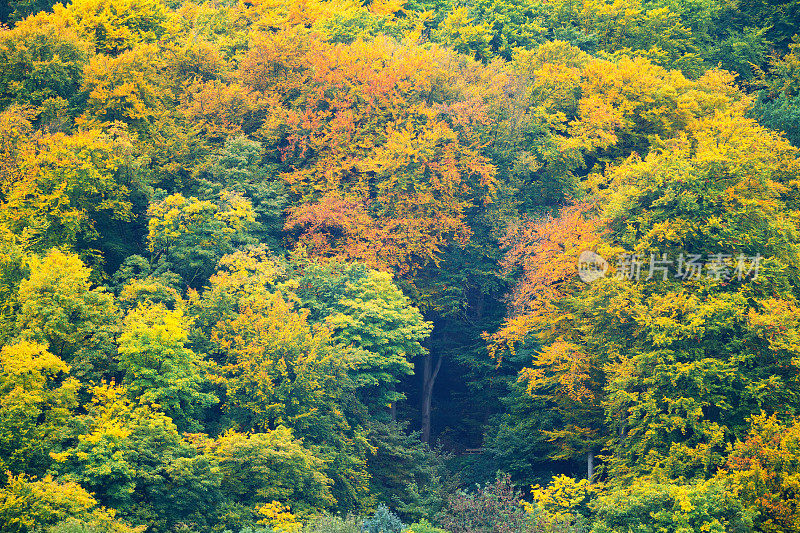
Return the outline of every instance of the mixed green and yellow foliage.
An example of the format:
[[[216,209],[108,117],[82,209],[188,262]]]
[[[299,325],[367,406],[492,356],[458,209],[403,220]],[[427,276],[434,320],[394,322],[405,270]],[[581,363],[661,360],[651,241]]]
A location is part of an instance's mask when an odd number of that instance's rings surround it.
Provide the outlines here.
[[[788,533],[800,530],[800,8],[799,0],[372,0],[172,0],[3,0],[0,8],[0,316],[0,530],[18,533],[236,533],[741,532]],[[603,260],[603,277],[587,283],[576,267],[588,251]]]

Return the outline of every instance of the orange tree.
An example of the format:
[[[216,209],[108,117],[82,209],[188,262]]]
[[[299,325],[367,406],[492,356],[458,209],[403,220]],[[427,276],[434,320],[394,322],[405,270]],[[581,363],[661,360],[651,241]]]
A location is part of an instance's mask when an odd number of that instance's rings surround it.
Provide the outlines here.
[[[402,47],[383,38],[346,45],[329,45],[297,30],[255,35],[238,71],[242,82],[268,101],[263,123],[258,134],[279,157],[283,179],[300,205],[291,211],[286,227],[316,254],[363,260],[372,266],[391,269],[409,280],[425,265],[438,263],[446,246],[466,243],[472,234],[465,216],[470,207],[491,201],[496,187],[495,168],[481,152],[480,130],[489,118],[480,99],[468,93],[467,85],[481,74],[474,63],[444,50]]]

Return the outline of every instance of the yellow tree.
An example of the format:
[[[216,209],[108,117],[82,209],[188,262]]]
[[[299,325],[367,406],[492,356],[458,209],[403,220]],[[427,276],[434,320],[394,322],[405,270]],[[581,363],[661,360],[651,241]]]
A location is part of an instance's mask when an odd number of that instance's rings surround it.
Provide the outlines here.
[[[73,375],[86,379],[98,379],[100,375],[115,368],[112,358],[112,339],[118,332],[119,313],[112,295],[101,288],[93,288],[90,279],[91,272],[77,256],[54,250],[42,258],[34,257],[30,258],[30,275],[21,282],[18,295],[20,306],[17,316],[17,330],[20,337],[47,345],[50,352],[71,365]]]
[[[158,0],[147,0],[142,2],[129,0],[115,0],[111,2],[104,2],[96,0],[77,0],[66,5],[56,4],[52,17],[63,22],[67,27],[72,28],[82,37],[93,44],[98,52],[114,55],[131,48],[139,43],[155,42],[168,31],[167,11],[163,3]]]
[[[105,531],[112,533],[143,533],[145,526],[133,527],[116,519],[114,510],[99,506],[94,496],[74,482],[59,482],[49,475],[37,480],[21,474],[17,476],[9,476],[7,484],[0,488],[0,529],[10,533],[29,533],[66,523],[65,527]]]
[[[47,351],[46,345],[21,340],[3,347],[0,353],[0,402],[2,408],[0,418],[0,465],[6,471],[17,474],[44,475],[50,462],[49,455],[50,451],[68,437],[66,423],[77,406],[77,392],[80,385],[76,379],[66,377],[70,369],[61,359]]]
[[[126,151],[127,139],[121,132],[103,133],[96,129],[69,135],[58,133],[35,140],[26,136],[17,136],[12,149],[6,152],[0,170],[0,223],[17,243],[32,251],[43,252],[54,246],[74,247],[90,245],[99,238],[98,220],[131,220],[130,190],[135,184],[130,178]],[[16,124],[30,130],[30,121],[19,115],[19,109],[11,108],[2,113],[12,115],[9,125]]]

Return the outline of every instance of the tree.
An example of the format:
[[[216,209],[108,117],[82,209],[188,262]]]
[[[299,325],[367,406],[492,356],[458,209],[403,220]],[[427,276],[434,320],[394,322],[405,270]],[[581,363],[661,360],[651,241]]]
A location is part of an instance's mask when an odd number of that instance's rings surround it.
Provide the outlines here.
[[[104,383],[92,390],[93,396],[86,413],[74,421],[76,438],[60,452],[51,454],[56,462],[54,469],[63,480],[77,483],[91,491],[102,505],[119,510],[121,515],[132,522],[145,524],[154,531],[168,531],[180,522],[194,522],[203,527],[213,518],[215,509],[221,498],[219,488],[221,479],[219,469],[212,458],[203,454],[192,442],[182,438],[172,420],[152,405],[131,403],[124,388]]]
[[[602,533],[624,530],[635,530],[649,533],[659,531],[752,531],[753,514],[747,511],[733,493],[716,479],[691,485],[677,485],[650,483],[638,483],[599,495],[593,506],[598,517],[592,530]]]
[[[170,310],[162,305],[144,303],[132,309],[125,318],[119,341],[118,357],[120,369],[124,371],[123,385],[132,398],[146,404],[158,404],[165,414],[171,417],[176,426],[183,431],[199,429],[198,419],[204,409],[219,401],[213,394],[203,391],[207,382],[208,365],[197,355],[185,346],[188,341],[188,329],[187,320],[181,308]]]
[[[286,283],[297,282],[297,287],[293,290],[301,299],[302,305],[312,310],[314,318],[330,328],[333,340],[343,352],[349,351],[349,372],[363,404],[367,407],[371,417],[381,417],[381,411],[402,398],[401,394],[394,390],[399,378],[412,372],[412,360],[425,352],[421,344],[429,334],[431,327],[394,283],[391,274],[365,269],[360,264],[344,264],[338,261],[316,262],[298,258],[289,266],[300,274]]]
[[[292,196],[309,202],[291,211],[287,226],[301,235],[301,240],[314,242],[314,253],[363,260],[372,266],[390,266],[400,275],[412,274],[422,263],[435,262],[446,245],[465,242],[470,234],[463,224],[466,207],[491,199],[495,186],[493,166],[481,155],[475,130],[486,121],[481,105],[470,106],[464,103],[436,111],[432,103],[459,103],[459,94],[437,93],[436,87],[446,86],[449,78],[454,88],[461,86],[457,75],[439,65],[453,58],[443,51],[427,52],[420,50],[392,56],[392,44],[385,40],[334,47],[302,35],[283,33],[260,36],[240,66],[240,76],[254,90],[279,100],[265,121],[275,132],[266,148],[279,150],[281,169]],[[314,223],[339,205],[359,216],[338,222],[351,226],[350,242],[338,243],[336,233]],[[465,77],[474,77],[466,64],[456,64]],[[308,51],[312,46],[323,53],[319,62]],[[370,261],[370,249],[377,249],[380,256]],[[290,96],[293,90],[300,90],[301,101]],[[289,76],[274,74],[273,64]],[[333,116],[323,109],[341,109]],[[350,143],[351,138],[363,138],[363,143]],[[338,91],[323,89],[339,87]]]
[[[187,286],[201,286],[213,272],[217,262],[223,255],[232,251],[237,243],[246,242],[251,225],[255,220],[255,214],[249,200],[235,193],[222,191],[218,203],[193,197],[187,198],[180,194],[171,195],[149,208],[148,247],[153,256],[152,262],[168,261],[173,269],[182,276]]]
[[[62,360],[47,351],[46,346],[26,341],[19,341],[3,347],[0,353],[0,404],[2,408],[0,418],[0,465],[4,471],[18,475],[24,474],[43,475],[51,462],[49,452],[67,438],[66,424],[77,405],[79,384],[76,379],[63,377],[71,370]]]
[[[442,22],[435,35],[436,40],[463,54],[471,55],[478,61],[486,60],[491,56],[490,43],[492,36],[490,27],[486,24],[475,20],[469,16],[469,9],[465,7],[460,7],[453,10]]]
[[[12,103],[40,106],[49,99],[58,99],[70,100],[74,98],[81,84],[84,68],[89,59],[90,49],[88,43],[80,40],[75,32],[62,29],[43,17],[36,17],[20,23],[12,30],[8,29],[0,34],[0,105],[3,109]]]
[[[393,283],[390,275],[368,269],[363,264],[315,260],[296,252],[287,262],[269,256],[263,247],[234,253],[221,259],[221,270],[211,278],[211,284],[201,297],[192,302],[199,329],[210,332],[198,335],[197,343],[207,336],[215,341],[207,348],[217,359],[226,378],[236,381],[236,392],[228,389],[228,412],[246,429],[287,425],[309,445],[317,442],[321,435],[293,422],[287,407],[294,405],[301,408],[298,418],[312,424],[329,408],[318,405],[328,394],[328,401],[338,403],[349,424],[380,454],[405,457],[406,453],[397,450],[412,445],[413,438],[391,425],[378,424],[368,433],[364,426],[370,421],[389,420],[389,404],[403,397],[394,389],[398,379],[411,371],[410,359],[422,351],[421,343],[430,328],[419,313]],[[407,505],[418,504],[409,483],[427,484],[429,480],[427,473],[415,473],[404,457],[401,463],[388,458],[371,460],[370,454],[367,465],[375,481],[386,486],[385,500],[390,503],[399,494]],[[317,393],[303,392],[307,378],[326,388],[317,371],[339,377],[338,387]],[[288,341],[295,336],[300,346],[308,346],[310,359],[304,361]],[[317,370],[313,361],[324,353],[330,353],[329,370]],[[312,339],[327,339],[318,349],[306,341],[310,334]],[[284,311],[273,307],[282,301],[290,314],[282,319]],[[276,414],[267,416],[263,405],[271,405]],[[279,399],[290,393],[303,400]],[[414,457],[425,457],[423,449],[413,451]],[[282,353],[288,367],[282,376]],[[289,327],[301,327],[300,333],[290,333]],[[296,311],[287,306],[288,301],[296,302]],[[239,397],[250,403],[236,405]],[[245,359],[245,345],[250,352]],[[384,489],[376,490],[379,497]]]
[[[72,375],[82,380],[98,379],[105,372],[113,370],[115,366],[112,357],[112,338],[118,331],[119,312],[111,295],[102,288],[93,288],[90,280],[91,272],[77,256],[53,250],[43,257],[30,257],[30,276],[21,282],[18,295],[21,306],[17,315],[16,329],[21,338],[45,344],[50,353],[72,366]]]
[[[167,32],[167,13],[164,5],[158,0],[148,0],[144,2],[134,2],[127,0],[117,0],[113,2],[102,2],[95,0],[78,0],[66,6],[59,4],[55,5],[53,17],[64,20],[67,26],[73,28],[84,38],[93,44],[98,52],[114,55],[131,48],[137,44],[156,41]]]
[[[582,252],[600,249],[604,253],[608,249],[602,240],[603,230],[602,221],[584,216],[589,206],[579,205],[564,209],[558,218],[546,218],[539,222],[530,221],[510,230],[505,240],[508,249],[503,266],[509,271],[516,269],[522,270],[518,282],[509,297],[511,316],[494,338],[489,353],[500,358],[506,350],[514,354],[517,343],[538,340],[542,347],[533,351],[531,365],[520,372],[519,379],[527,388],[527,393],[549,402],[561,418],[561,429],[544,430],[549,438],[558,443],[559,450],[551,455],[557,459],[567,459],[582,455],[587,457],[587,478],[592,479],[594,455],[603,445],[605,436],[603,402],[605,382],[602,368],[607,362],[602,351],[595,350],[590,336],[585,330],[573,329],[575,323],[593,316],[592,305],[585,305],[581,299],[569,300],[572,291],[581,291],[575,267]]]
[[[9,0],[5,4],[0,12],[0,18],[4,23],[13,22],[19,22],[39,12],[48,10],[55,3],[50,0]]]
[[[577,480],[562,475],[553,477],[549,484],[544,488],[535,485],[531,487],[532,503],[522,502],[527,512],[540,519],[552,529],[557,529],[559,525],[575,525],[579,527],[586,522],[590,515],[590,507],[599,493],[602,493],[603,486],[591,483],[588,479]]]
[[[633,319],[643,344],[627,349],[609,381],[607,413],[628,427],[619,431],[617,454],[620,475],[666,470],[672,478],[689,479],[699,470],[710,476],[721,463],[726,440],[746,430],[745,419],[765,408],[771,413],[796,409],[798,372],[792,353],[793,322],[785,320],[797,301],[792,282],[797,251],[797,233],[791,174],[798,163],[797,152],[787,142],[749,122],[719,116],[706,122],[694,135],[697,145],[690,151],[652,154],[642,162],[631,160],[635,174],[645,179],[623,193],[621,186],[609,199],[610,226],[619,242],[641,253],[670,253],[677,259],[678,249],[708,257],[701,275],[684,275],[680,282],[654,279],[629,292]],[[716,254],[764,258],[762,272],[756,280],[745,275],[753,260],[737,275],[736,259],[714,271]],[[776,339],[770,331],[780,323],[782,328]],[[619,180],[633,176],[620,168]],[[681,390],[679,395],[666,390]]]
[[[282,180],[276,174],[272,168],[262,165],[262,153],[261,144],[243,137],[230,138],[221,153],[213,160],[208,169],[209,188],[213,190],[219,187],[236,192],[251,200],[259,226],[258,230],[253,232],[269,249],[277,251],[281,249],[281,234],[283,226],[283,211],[287,200]]]
[[[301,516],[332,507],[335,503],[330,491],[331,480],[324,473],[325,463],[304,446],[302,441],[294,438],[291,430],[279,425],[276,429],[258,433],[244,434],[229,430],[209,445],[208,451],[218,462],[222,477],[220,489],[232,501],[244,506],[254,512],[259,506],[276,501],[289,505],[293,512]]]
[[[759,93],[751,114],[757,118],[761,124],[776,130],[784,132],[789,140],[796,146],[800,146],[800,43],[796,42],[789,45],[789,52],[782,57],[774,56],[771,61],[770,68],[763,81],[766,86]]]
[[[483,0],[464,7],[449,3],[438,17],[443,18],[431,35],[433,40],[446,44],[458,51],[484,61],[498,56],[511,61],[517,51],[534,49],[537,45],[558,39],[592,53],[604,53],[609,56],[634,53],[667,68],[681,69],[688,74],[698,74],[701,70],[700,45],[707,45],[709,27],[691,23],[690,8],[679,2],[645,2],[630,0],[610,2],[532,1],[524,2],[516,0],[502,2]]]
[[[370,476],[370,492],[378,502],[392,507],[406,521],[432,515],[440,510],[444,502],[446,491],[442,478],[444,471],[443,459],[420,440],[420,432],[409,432],[407,422],[383,422],[371,419],[366,425],[368,440],[374,451],[367,456],[367,465]]]
[[[420,344],[427,336],[431,327],[393,282],[391,275],[371,270],[362,264],[311,259],[301,253],[294,253],[287,262],[269,256],[265,247],[236,252],[224,257],[220,262],[221,269],[211,278],[210,286],[193,305],[203,336],[210,336],[214,325],[237,316],[241,309],[248,307],[259,309],[278,292],[286,301],[296,301],[310,324],[324,326],[330,337],[329,342],[338,349],[343,364],[360,401],[368,410],[371,417],[386,417],[388,405],[402,397],[395,389],[399,379],[411,372],[413,358],[425,352]],[[361,418],[360,406],[350,405],[349,414],[357,413]],[[207,342],[198,337],[197,343]]]
[[[368,6],[357,5],[349,6],[345,9],[340,8],[335,12],[318,21],[314,25],[314,29],[320,32],[328,42],[349,44],[359,39],[366,40],[373,38],[379,35],[387,35],[399,40],[415,31],[419,26],[419,18],[413,17],[414,13],[406,10],[403,6],[396,2],[389,1],[373,3]]]
[[[131,186],[138,187],[130,178],[127,158],[125,153],[126,137],[120,132],[102,133],[96,129],[69,135],[54,133],[36,141],[23,137],[0,170],[0,223],[13,236],[15,241],[31,251],[42,253],[53,247],[87,247],[99,238],[98,221],[107,219],[121,221],[131,220]]]
[[[736,496],[755,517],[755,525],[759,531],[787,532],[796,529],[800,521],[800,508],[793,480],[800,465],[798,461],[799,429],[797,422],[783,424],[776,415],[768,416],[763,412],[751,418],[749,432],[731,446],[725,467],[716,475]]]
[[[162,41],[158,43],[141,43],[115,56],[100,54],[91,59],[86,68],[80,93],[82,114],[75,120],[80,124],[100,129],[121,126],[115,122],[122,122],[129,128],[139,161],[140,173],[149,178],[149,183],[162,185],[175,192],[190,181],[194,169],[201,164],[208,149],[205,139],[198,135],[199,127],[189,121],[181,104],[185,85],[192,83],[199,83],[217,76],[221,67],[219,59],[196,43],[179,44],[180,36],[174,36],[172,41]]]
[[[797,240],[792,174],[798,163],[796,151],[787,142],[740,116],[744,109],[734,108],[729,113],[696,121],[688,133],[642,159],[634,155],[607,175],[611,186],[602,199],[600,232],[586,231],[576,220],[565,226],[567,237],[553,243],[547,225],[533,226],[510,251],[511,265],[522,264],[522,276],[511,301],[519,310],[495,338],[512,344],[536,335],[543,346],[521,377],[551,402],[584,400],[580,405],[593,408],[583,413],[575,404],[564,403],[567,426],[548,434],[574,452],[576,442],[611,445],[610,472],[615,478],[628,480],[648,476],[685,482],[697,476],[710,477],[723,462],[725,442],[744,429],[746,419],[762,408],[779,411],[796,408],[797,369],[792,354],[794,322],[788,319],[796,300],[793,285]],[[585,285],[576,281],[577,252],[582,249],[600,251],[608,260],[621,253],[612,276]],[[699,254],[707,260],[695,276],[676,270],[680,253]],[[746,277],[755,260],[735,262],[738,257],[764,257],[762,276],[755,280]],[[767,333],[780,323],[784,327],[776,338]],[[569,416],[592,422],[588,426],[571,423]],[[647,266],[662,265],[648,275]]]
[[[0,489],[0,528],[11,533],[25,533],[39,531],[45,527],[53,526],[69,518],[76,519],[94,526],[100,531],[111,533],[141,533],[145,528],[133,528],[122,522],[114,519],[114,512],[97,505],[97,501],[92,495],[75,483],[69,482],[64,483],[55,480],[49,475],[39,480],[31,479],[21,474],[17,476],[9,476],[7,484]]]
[[[797,20],[800,13],[800,4],[795,0],[782,0],[774,2],[766,2],[762,0],[741,0],[735,3],[735,17],[739,19],[735,22],[744,26],[765,28],[765,40],[785,48],[799,31]]]
[[[336,350],[327,328],[308,324],[306,310],[295,311],[278,291],[261,300],[245,303],[234,318],[219,322],[213,330],[212,337],[225,358],[218,371],[218,380],[225,392],[223,407],[235,424],[242,430],[273,430],[282,425],[289,428],[329,465],[325,472],[334,481],[333,494],[340,508],[355,508],[364,500],[367,480],[364,464],[365,442],[359,431],[351,427],[344,415],[344,402],[353,389],[346,377],[349,353]]]
[[[171,99],[170,82],[166,75],[166,62],[158,59],[161,51],[155,44],[137,46],[115,57],[102,54],[94,57],[85,68],[83,84],[81,90],[86,99],[79,122],[101,127],[109,125],[115,121],[125,122],[140,136],[148,134],[159,118],[168,113],[172,103]]]
[[[380,504],[373,515],[363,521],[362,528],[363,533],[380,533],[384,532],[391,533],[400,533],[405,529],[405,525],[401,522],[399,518],[390,511],[385,505]]]
[[[341,394],[341,380],[345,363],[335,353],[330,341],[330,333],[325,329],[312,327],[306,322],[305,312],[297,313],[280,293],[276,293],[257,306],[251,305],[242,308],[235,318],[221,322],[215,327],[214,339],[226,355],[226,362],[219,367],[218,373],[220,381],[226,391],[224,407],[242,430],[274,429],[279,425],[288,426],[304,437],[311,436],[320,443],[328,432],[339,424],[336,403]]]
[[[2,243],[0,247],[0,300],[2,304],[0,308],[0,345],[10,344],[17,333],[16,322],[17,316],[21,303],[18,298],[19,287],[21,282],[29,275],[27,254],[18,246]]]
[[[497,169],[483,151],[491,138],[491,120],[484,92],[490,84],[490,73],[477,63],[437,46],[427,50],[416,45],[402,50],[384,38],[338,46],[320,43],[299,29],[260,36],[239,66],[239,76],[250,88],[275,103],[267,110],[262,129],[267,150],[275,155],[295,208],[289,209],[285,227],[290,239],[314,257],[363,262],[372,268],[389,271],[424,313],[430,313],[436,303],[456,303],[445,311],[456,313],[465,304],[464,287],[445,284],[453,279],[440,275],[442,262],[452,250],[466,247],[473,235],[471,214],[493,203],[498,189]],[[433,355],[425,357],[422,367],[429,369],[422,411],[428,414],[436,364]],[[445,292],[460,297],[436,301],[434,296]]]

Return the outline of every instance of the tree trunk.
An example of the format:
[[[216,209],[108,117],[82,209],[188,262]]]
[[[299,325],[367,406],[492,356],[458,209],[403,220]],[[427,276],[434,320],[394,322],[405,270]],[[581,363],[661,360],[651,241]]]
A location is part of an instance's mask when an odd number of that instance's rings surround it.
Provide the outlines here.
[[[434,366],[432,354],[427,354],[424,360],[423,375],[421,416],[422,441],[430,445],[431,425],[431,416],[432,394],[435,381],[441,367],[442,360],[441,356],[438,357]]]
[[[594,473],[594,457],[593,450],[589,450],[587,454],[587,478],[590,484],[591,484]]]
[[[397,420],[397,402],[392,402],[390,406],[390,414],[392,422],[396,422]]]

